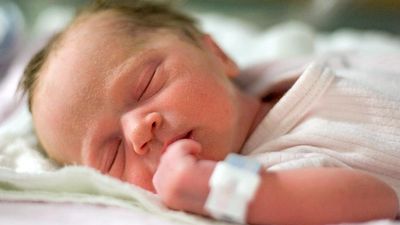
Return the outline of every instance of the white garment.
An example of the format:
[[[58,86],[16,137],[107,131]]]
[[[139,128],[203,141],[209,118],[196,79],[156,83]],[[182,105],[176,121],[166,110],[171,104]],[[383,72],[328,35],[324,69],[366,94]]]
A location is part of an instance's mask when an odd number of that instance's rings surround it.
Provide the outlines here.
[[[275,170],[314,167],[343,167],[363,170],[381,179],[394,189],[400,200],[400,68],[396,71],[389,67],[373,67],[362,62],[373,62],[370,58],[362,60],[358,57],[356,61],[345,55],[337,55],[323,60],[323,63],[313,63],[307,67],[294,84],[276,104],[261,122],[245,144],[242,153],[250,156],[261,162],[269,170]]]

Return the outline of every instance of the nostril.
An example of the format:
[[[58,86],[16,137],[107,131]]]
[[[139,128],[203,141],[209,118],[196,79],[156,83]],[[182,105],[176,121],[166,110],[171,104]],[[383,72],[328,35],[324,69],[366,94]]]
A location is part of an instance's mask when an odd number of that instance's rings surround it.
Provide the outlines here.
[[[152,129],[159,128],[162,122],[162,118],[160,113],[156,112],[152,112],[154,113],[150,113],[146,116],[146,120],[148,124],[147,125],[151,126]]]
[[[147,146],[147,142],[143,144],[140,148],[141,151],[144,151]]]
[[[147,142],[145,143],[138,148],[135,148],[135,152],[139,155],[143,155],[147,153],[148,149],[148,144]]]

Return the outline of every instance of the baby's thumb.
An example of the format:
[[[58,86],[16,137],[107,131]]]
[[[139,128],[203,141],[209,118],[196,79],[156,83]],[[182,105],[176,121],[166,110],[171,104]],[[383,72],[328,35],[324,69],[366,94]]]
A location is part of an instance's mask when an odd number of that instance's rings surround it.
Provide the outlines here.
[[[179,156],[190,155],[196,156],[196,155],[200,154],[200,153],[202,149],[201,145],[198,142],[191,139],[182,139],[177,141],[172,144],[167,148],[167,152],[170,152],[175,155],[179,157]]]

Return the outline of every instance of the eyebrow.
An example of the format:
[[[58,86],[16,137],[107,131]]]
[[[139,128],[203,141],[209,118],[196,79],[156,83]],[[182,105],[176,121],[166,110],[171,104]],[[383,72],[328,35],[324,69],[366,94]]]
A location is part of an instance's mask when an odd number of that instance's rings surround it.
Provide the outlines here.
[[[113,97],[115,95],[119,94],[125,90],[126,85],[130,84],[130,82],[126,82],[128,77],[130,77],[134,74],[137,75],[136,79],[140,79],[138,74],[142,69],[148,57],[146,57],[146,52],[139,52],[128,58],[122,62],[122,63],[112,70],[110,70],[106,76],[105,81],[105,87],[106,98],[113,99],[113,102],[119,104],[117,103],[124,104],[120,102],[126,99]],[[135,83],[133,88],[137,90],[139,81]],[[115,88],[116,85],[119,88]],[[121,84],[123,85],[118,85]]]
[[[109,85],[112,84],[116,83],[114,82],[124,78],[129,75],[134,71],[138,69],[149,58],[145,56],[149,55],[149,51],[140,51],[135,53],[134,53],[115,68],[110,71],[109,72],[106,76],[105,83]],[[110,88],[109,86],[106,88]]]

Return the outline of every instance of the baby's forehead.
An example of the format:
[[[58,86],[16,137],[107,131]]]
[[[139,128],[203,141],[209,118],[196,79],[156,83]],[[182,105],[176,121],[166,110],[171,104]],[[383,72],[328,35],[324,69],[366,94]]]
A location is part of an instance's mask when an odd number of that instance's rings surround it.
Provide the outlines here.
[[[85,105],[81,102],[91,103],[99,105],[99,100],[107,78],[112,73],[114,69],[129,57],[140,45],[136,41],[137,39],[124,34],[117,30],[110,19],[118,19],[118,17],[109,12],[105,12],[92,15],[80,22],[75,26],[71,26],[66,32],[57,48],[52,50],[46,63],[40,74],[37,89],[35,95],[51,96],[59,101],[68,101],[68,105],[72,108],[77,107],[76,111],[82,111],[82,108],[89,108],[88,104]]]

